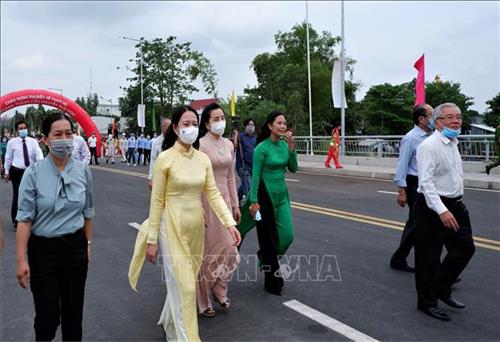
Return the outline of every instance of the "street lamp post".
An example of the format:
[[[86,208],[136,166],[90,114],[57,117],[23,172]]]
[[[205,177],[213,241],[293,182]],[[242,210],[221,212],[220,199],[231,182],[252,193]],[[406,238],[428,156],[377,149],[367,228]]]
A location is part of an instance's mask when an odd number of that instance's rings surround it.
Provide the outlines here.
[[[142,40],[140,39],[133,38],[121,36],[120,35],[119,39],[130,40],[135,41],[140,43],[140,57],[141,55],[140,64],[140,78],[141,96],[141,107],[142,109],[144,105],[143,92],[143,59]],[[141,127],[141,132],[144,133],[144,126]]]

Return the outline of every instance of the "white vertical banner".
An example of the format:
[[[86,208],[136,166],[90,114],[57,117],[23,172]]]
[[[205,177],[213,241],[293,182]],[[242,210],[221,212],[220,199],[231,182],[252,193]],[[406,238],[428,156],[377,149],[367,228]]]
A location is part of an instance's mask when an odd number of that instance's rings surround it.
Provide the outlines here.
[[[143,104],[139,104],[137,110],[137,123],[139,127],[145,127],[145,105]]]
[[[336,60],[334,63],[331,82],[332,90],[332,94],[333,104],[334,108],[341,108],[342,97],[343,95],[343,99],[345,108],[347,108],[347,104],[345,96],[345,91],[342,95],[342,74],[341,76],[342,68],[342,64],[340,60]]]

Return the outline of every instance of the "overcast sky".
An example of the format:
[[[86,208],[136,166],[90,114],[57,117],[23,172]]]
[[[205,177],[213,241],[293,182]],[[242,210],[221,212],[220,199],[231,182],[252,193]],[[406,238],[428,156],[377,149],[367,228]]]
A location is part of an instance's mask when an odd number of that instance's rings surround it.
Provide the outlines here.
[[[69,98],[86,95],[90,90],[90,70],[92,66],[92,90],[115,103],[122,93],[119,87],[127,85],[126,78],[131,75],[124,69],[116,70],[117,66],[125,66],[135,54],[134,42],[118,39],[119,36],[154,38],[175,35],[180,42],[191,41],[194,49],[201,51],[211,60],[217,70],[219,95],[225,97],[233,90],[240,96],[247,85],[256,85],[256,79],[250,67],[251,60],[259,53],[275,51],[274,34],[280,31],[289,31],[295,24],[305,20],[305,1],[285,2],[119,2],[63,2],[11,2],[1,1],[1,94],[26,88],[60,88]],[[499,23],[500,9],[499,2],[458,1],[454,2],[356,2],[346,1],[345,9],[346,52],[358,62],[354,67],[354,79],[363,85],[356,99],[361,99],[370,86],[387,82],[394,84],[410,81],[417,74],[412,65],[422,53],[426,53],[426,79],[431,80],[439,73],[442,79],[461,83],[463,92],[475,99],[473,109],[483,112],[486,107],[485,102],[499,92],[500,79],[499,60]],[[340,2],[311,2],[309,4],[309,21],[317,31],[329,30],[333,35],[340,35]],[[203,98],[206,94],[193,94],[193,98]]]

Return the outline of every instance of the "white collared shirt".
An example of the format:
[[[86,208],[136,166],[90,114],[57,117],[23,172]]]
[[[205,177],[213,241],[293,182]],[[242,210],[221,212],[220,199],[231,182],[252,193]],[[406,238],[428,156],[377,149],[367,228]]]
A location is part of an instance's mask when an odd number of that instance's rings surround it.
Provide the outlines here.
[[[92,136],[88,138],[88,147],[91,148],[95,148],[97,145],[97,138]]]
[[[438,129],[432,135],[421,143],[417,149],[417,164],[419,183],[418,192],[424,194],[426,201],[428,207],[440,215],[448,210],[443,203],[439,196],[454,198],[463,195],[463,170],[461,157],[457,147],[458,143],[457,138],[449,139],[443,136]]]
[[[160,134],[154,141],[152,145],[150,159],[149,170],[148,179],[152,181],[152,170],[153,172],[155,162],[159,155],[162,151],[162,145],[164,140],[164,136]]]
[[[23,145],[22,138],[17,137],[8,141],[6,149],[5,162],[5,172],[8,176],[11,166],[20,169],[26,169],[24,158]],[[36,139],[29,137],[25,138],[29,159],[30,165],[38,161],[44,159],[43,154]]]
[[[91,155],[90,156],[90,151],[83,137],[77,135],[73,135],[73,144],[74,148],[72,153],[72,157],[76,160],[82,161],[83,163],[88,164],[90,163]]]

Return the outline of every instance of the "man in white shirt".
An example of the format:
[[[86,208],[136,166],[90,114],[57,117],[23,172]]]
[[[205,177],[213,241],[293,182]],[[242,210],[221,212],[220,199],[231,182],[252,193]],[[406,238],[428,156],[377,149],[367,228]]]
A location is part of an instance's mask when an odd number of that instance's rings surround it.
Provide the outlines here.
[[[17,226],[16,216],[17,212],[18,192],[20,183],[24,173],[27,168],[38,161],[43,159],[43,154],[37,142],[34,138],[28,137],[28,127],[27,123],[23,121],[20,121],[15,124],[15,128],[18,135],[16,138],[10,139],[6,147],[5,164],[5,175],[4,177],[7,183],[11,179],[13,188],[13,195],[11,207],[11,218],[15,228]]]
[[[168,118],[163,118],[161,128],[161,134],[153,141],[151,151],[151,157],[149,166],[148,183],[148,187],[151,191],[152,187],[152,173],[154,166],[154,164],[158,156],[162,151],[162,146],[164,139],[166,133],[171,124],[171,120]]]
[[[463,173],[461,157],[457,147],[462,121],[460,109],[454,103],[444,103],[435,108],[432,115],[431,121],[435,123],[436,129],[432,135],[421,143],[417,149],[418,189],[418,195],[414,210],[415,224],[415,262],[416,286],[418,297],[418,309],[437,319],[448,321],[450,317],[437,306],[437,299],[454,308],[461,309],[466,308],[464,304],[454,299],[451,295],[451,286],[467,265],[475,251],[469,214],[462,200],[463,190]],[[440,258],[443,246],[446,245],[448,252],[442,263]]]
[[[73,135],[73,146],[74,146],[72,154],[73,159],[80,161],[86,164],[89,164],[91,157],[89,148],[83,138],[75,133]]]
[[[88,146],[91,154],[90,165],[92,164],[92,157],[94,158],[95,162],[96,165],[100,165],[99,164],[97,157],[97,139],[94,132],[93,131],[91,137],[88,138]]]

